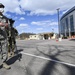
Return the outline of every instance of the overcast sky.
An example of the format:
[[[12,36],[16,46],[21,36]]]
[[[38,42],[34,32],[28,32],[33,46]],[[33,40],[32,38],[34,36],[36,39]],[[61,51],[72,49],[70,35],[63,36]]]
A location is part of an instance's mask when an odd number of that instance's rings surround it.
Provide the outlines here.
[[[57,10],[55,9],[60,8],[59,13],[60,11],[60,13],[59,17],[60,15],[60,19],[62,15],[68,10],[74,6],[75,6],[75,0],[0,0],[0,2],[4,4],[5,5],[5,9],[3,10],[5,10],[4,15],[5,15],[9,18],[11,18],[15,20],[14,27],[17,28],[17,29],[19,33],[19,34],[23,32],[39,33],[46,32],[54,32],[58,33],[58,23]]]

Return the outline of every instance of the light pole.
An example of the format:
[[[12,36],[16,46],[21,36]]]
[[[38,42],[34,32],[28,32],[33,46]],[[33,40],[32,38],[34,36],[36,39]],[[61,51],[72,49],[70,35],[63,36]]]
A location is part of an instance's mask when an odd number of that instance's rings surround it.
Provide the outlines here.
[[[57,9],[58,19],[58,28],[59,38],[60,36],[60,31],[59,20],[59,10],[60,8]]]

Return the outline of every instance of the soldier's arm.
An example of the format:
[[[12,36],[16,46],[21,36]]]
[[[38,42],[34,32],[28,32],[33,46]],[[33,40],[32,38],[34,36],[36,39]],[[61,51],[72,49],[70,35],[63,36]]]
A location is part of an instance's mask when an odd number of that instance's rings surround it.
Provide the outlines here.
[[[17,28],[16,30],[13,26],[13,28],[15,32],[16,37],[18,34]]]
[[[2,24],[6,27],[10,26],[9,25],[8,18],[7,17],[3,15],[3,18],[7,21]]]
[[[2,15],[2,19],[5,19],[6,22],[2,21],[0,22],[0,26],[5,27],[3,26],[8,27],[8,18],[6,16]]]

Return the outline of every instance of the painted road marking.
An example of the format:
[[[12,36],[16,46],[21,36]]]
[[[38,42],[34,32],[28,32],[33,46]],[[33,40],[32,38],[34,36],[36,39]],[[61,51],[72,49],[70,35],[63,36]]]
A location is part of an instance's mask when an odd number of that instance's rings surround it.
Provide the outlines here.
[[[46,60],[51,61],[62,64],[70,66],[75,67],[75,65],[70,63],[63,62],[55,60],[48,58],[40,56],[36,56],[36,55],[23,52],[20,53],[25,55],[34,57]]]

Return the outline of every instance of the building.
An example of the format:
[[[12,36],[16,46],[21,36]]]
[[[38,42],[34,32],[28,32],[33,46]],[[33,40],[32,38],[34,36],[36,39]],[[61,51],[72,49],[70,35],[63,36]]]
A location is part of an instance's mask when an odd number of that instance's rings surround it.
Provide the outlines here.
[[[69,10],[61,17],[60,22],[59,30],[59,34],[64,36],[67,37],[75,37],[75,6]]]
[[[36,40],[44,40],[55,39],[56,38],[56,34],[52,33],[41,33],[34,35],[30,35],[29,38],[29,40],[35,39]]]
[[[29,37],[29,40],[34,40],[32,39],[38,40],[42,40],[43,38],[43,36],[38,34],[34,35],[30,35]]]

